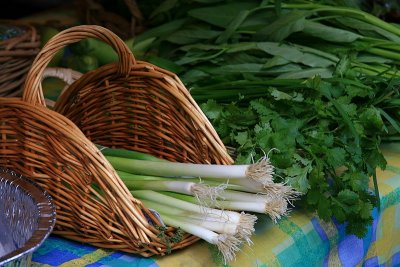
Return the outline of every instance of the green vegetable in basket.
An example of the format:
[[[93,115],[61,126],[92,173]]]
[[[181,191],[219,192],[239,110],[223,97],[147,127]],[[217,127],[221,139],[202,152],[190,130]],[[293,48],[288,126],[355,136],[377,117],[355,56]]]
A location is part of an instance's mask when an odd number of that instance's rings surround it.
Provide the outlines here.
[[[40,37],[41,43],[41,47],[42,47],[53,37],[60,32],[59,31],[59,30],[55,28],[48,26],[39,26],[38,30]],[[50,67],[52,67],[61,66],[63,57],[64,57],[65,50],[64,48],[59,50],[54,56],[48,65]]]
[[[96,58],[92,56],[88,55],[70,55],[67,60],[67,67],[80,72],[85,73],[96,69],[100,66]]]
[[[110,63],[118,61],[118,55],[110,45],[104,42],[97,39],[89,38],[75,43],[70,46],[70,50],[73,56],[89,56],[95,58],[100,66]],[[134,38],[132,38],[125,41],[125,43],[132,52],[134,56],[140,58],[145,51],[147,51],[152,41],[156,38],[150,38],[141,42],[134,42]]]
[[[135,198],[140,199],[147,207],[157,211],[161,216],[162,220],[168,225],[178,227],[187,232],[197,236],[210,243],[217,246],[225,261],[231,261],[243,242],[251,244],[251,237],[257,217],[243,212],[263,213],[268,214],[275,222],[288,213],[288,206],[299,194],[291,186],[273,182],[274,167],[269,164],[269,160],[266,156],[257,163],[245,165],[223,165],[180,163],[171,162],[138,152],[120,149],[98,147],[117,172],[119,176]]]
[[[111,46],[102,41],[97,39],[89,38],[88,39],[84,39],[78,42],[71,45],[70,49],[73,55],[77,56],[86,56],[95,58],[99,65],[103,65],[109,63],[118,61],[118,56]]]

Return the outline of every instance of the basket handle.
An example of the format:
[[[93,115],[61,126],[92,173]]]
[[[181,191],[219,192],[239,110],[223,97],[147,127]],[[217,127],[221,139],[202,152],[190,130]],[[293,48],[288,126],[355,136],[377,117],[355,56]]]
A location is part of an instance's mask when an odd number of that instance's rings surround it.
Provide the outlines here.
[[[27,102],[46,106],[41,82],[42,82],[44,71],[51,60],[59,50],[70,44],[75,43],[87,38],[96,38],[112,46],[117,53],[119,59],[117,73],[123,76],[128,76],[132,67],[136,62],[132,53],[125,43],[115,34],[111,31],[103,27],[95,25],[80,25],[62,31],[49,40],[36,57],[27,75],[23,88],[23,92],[22,99]]]

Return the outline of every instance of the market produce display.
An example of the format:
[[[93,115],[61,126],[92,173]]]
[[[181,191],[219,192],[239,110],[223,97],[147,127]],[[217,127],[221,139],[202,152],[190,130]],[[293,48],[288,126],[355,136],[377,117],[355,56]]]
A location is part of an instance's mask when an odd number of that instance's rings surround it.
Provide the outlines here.
[[[79,147],[83,150],[89,150],[102,159],[101,153],[89,142],[146,152],[164,159],[153,162],[115,159],[115,155],[108,158],[114,169],[105,159],[86,162],[78,159],[72,162],[88,169],[81,171],[51,170],[63,173],[59,179],[49,179],[47,164],[43,164],[37,171],[48,190],[53,193],[58,207],[58,223],[54,233],[64,237],[106,248],[113,248],[147,257],[166,254],[189,245],[202,238],[217,246],[226,261],[233,259],[237,250],[242,248],[241,243],[250,243],[256,216],[235,211],[248,211],[268,214],[275,221],[286,215],[290,202],[299,195],[290,185],[273,181],[273,168],[270,164],[268,154],[255,163],[246,165],[230,165],[233,161],[207,119],[176,75],[149,63],[134,60],[128,48],[110,30],[94,25],[85,25],[70,28],[59,33],[47,43],[39,54],[25,84],[24,98],[37,104],[44,104],[40,85],[43,78],[47,76],[46,68],[53,58],[65,45],[80,41],[83,37],[98,38],[113,47],[118,53],[119,63],[106,66],[82,76],[64,91],[53,108],[61,118],[70,118],[69,122],[80,135]],[[221,179],[216,187],[210,184],[178,181],[153,182],[139,181],[131,181],[134,186],[123,187],[124,174],[120,171],[116,174],[115,169],[130,172],[128,180],[138,173],[148,175],[188,176],[207,181],[209,177]],[[60,159],[50,161],[62,166],[69,166],[71,160],[82,155],[58,145],[55,149],[64,149],[62,153],[52,151],[50,156],[61,155]],[[174,207],[179,207],[185,219],[177,220],[167,207],[160,209],[153,206],[168,203]],[[234,185],[233,180],[238,180],[236,193],[231,188],[220,193],[221,189]],[[194,195],[193,199],[182,199],[174,190],[180,193]],[[203,163],[207,165],[197,165],[178,163],[167,163],[166,159],[175,162]],[[155,216],[148,207],[156,209],[162,216]],[[96,211],[95,219],[86,209],[89,205],[91,211]],[[187,208],[195,211],[193,217],[187,215]],[[174,191],[168,194],[154,192],[160,190]],[[205,221],[209,212],[213,213],[210,222]],[[239,200],[252,199],[247,206]],[[74,141],[68,138],[64,141],[68,145]],[[124,151],[124,155],[137,153],[133,151]],[[65,134],[74,136],[72,128]],[[66,200],[64,196],[73,196],[77,198]],[[240,225],[228,227],[231,221]],[[214,201],[207,203],[209,194]],[[56,195],[60,187],[63,195]],[[64,156],[68,157],[68,163],[64,163]],[[106,239],[101,229],[107,232]],[[93,118],[95,122],[95,132],[93,126]],[[150,204],[143,205],[147,200]]]
[[[153,15],[163,19],[164,24],[150,29],[135,39],[136,45],[153,40],[144,57],[151,62],[178,74],[209,118],[226,145],[236,148],[236,163],[247,163],[256,160],[269,151],[271,160],[276,169],[276,181],[287,182],[305,195],[297,205],[310,210],[315,210],[322,219],[329,220],[333,217],[341,223],[347,222],[347,232],[362,237],[371,221],[371,210],[377,203],[377,188],[367,186],[369,177],[374,177],[376,168],[384,168],[386,163],[379,148],[382,140],[397,140],[400,128],[398,122],[398,106],[399,100],[397,86],[400,81],[397,74],[400,28],[396,25],[387,23],[363,11],[343,6],[331,6],[303,1],[285,1],[275,4],[268,1],[197,1],[187,2],[165,1],[171,4],[159,8]]]
[[[177,1],[165,1],[152,12],[148,29],[143,34],[125,41],[136,57],[176,73],[182,80],[211,122],[226,146],[234,149],[236,165],[228,167],[245,168],[261,163],[274,175],[267,176],[263,172],[262,181],[234,178],[232,173],[223,171],[220,177],[213,172],[209,174],[198,165],[183,164],[160,168],[168,162],[150,157],[146,161],[126,159],[117,154],[106,156],[134,197],[141,200],[145,206],[158,212],[165,223],[202,238],[218,247],[226,262],[232,260],[243,242],[250,244],[256,217],[247,213],[267,213],[274,222],[287,215],[289,205],[316,212],[321,219],[328,221],[333,220],[346,225],[347,233],[363,237],[372,221],[372,209],[380,203],[375,172],[377,168],[385,168],[386,162],[379,147],[383,141],[398,141],[400,131],[398,106],[400,102],[398,87],[400,81],[397,69],[399,62],[400,26],[386,22],[373,15],[350,6],[336,5],[331,1],[223,1],[219,0]],[[67,66],[85,72],[116,60],[119,56],[105,44],[92,38],[71,46]],[[233,224],[241,222],[245,213],[246,228]],[[168,241],[178,242],[179,234],[175,238]],[[189,174],[183,171],[188,166]]]

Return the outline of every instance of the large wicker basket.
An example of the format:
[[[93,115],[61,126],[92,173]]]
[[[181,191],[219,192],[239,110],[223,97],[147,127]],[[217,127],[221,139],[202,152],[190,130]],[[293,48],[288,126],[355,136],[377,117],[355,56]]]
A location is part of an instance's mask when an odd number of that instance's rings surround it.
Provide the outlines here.
[[[35,57],[40,49],[40,41],[35,28],[29,24],[12,20],[0,20],[0,25],[19,32],[19,34],[14,37],[0,41],[0,96],[21,96],[22,92],[22,86],[28,71]]]
[[[78,26],[63,31],[51,39],[38,55],[27,78],[23,98],[25,102],[14,100],[11,107],[6,107],[11,120],[4,123],[11,126],[1,128],[7,138],[9,145],[0,145],[7,153],[2,160],[18,170],[27,174],[45,187],[52,196],[57,207],[57,223],[54,232],[68,238],[93,244],[100,247],[111,248],[140,254],[144,256],[161,255],[172,249],[182,248],[196,241],[197,237],[186,235],[179,243],[169,243],[168,237],[174,235],[175,229],[169,227],[164,238],[160,233],[159,228],[148,222],[149,217],[157,223],[157,220],[140,202],[133,198],[113,169],[97,149],[89,140],[102,145],[141,151],[174,161],[208,163],[231,164],[232,160],[211,125],[177,77],[173,74],[148,63],[135,60],[131,52],[115,34],[100,26]],[[97,38],[111,45],[119,54],[119,61],[85,74],[67,88],[56,102],[55,108],[59,114],[46,109],[41,85],[41,81],[46,66],[59,49],[85,38]],[[93,189],[94,185],[102,190],[100,195]],[[65,114],[72,122],[60,114]],[[22,160],[12,160],[23,156]],[[27,113],[21,112],[22,107]]]

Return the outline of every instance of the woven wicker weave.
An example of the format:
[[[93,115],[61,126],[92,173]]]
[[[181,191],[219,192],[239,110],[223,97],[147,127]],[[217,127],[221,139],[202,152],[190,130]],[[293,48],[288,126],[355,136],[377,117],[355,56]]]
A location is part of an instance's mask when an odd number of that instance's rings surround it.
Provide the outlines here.
[[[38,130],[31,131],[28,127],[25,136],[20,132],[11,134],[9,139],[25,140],[14,158],[22,154],[30,159],[23,166],[15,166],[29,172],[29,176],[34,176],[52,195],[58,208],[57,224],[54,233],[76,240],[90,243],[100,247],[107,247],[149,256],[156,254],[165,254],[168,250],[184,247],[196,241],[197,237],[186,234],[181,242],[174,244],[168,244],[154,227],[148,224],[145,218],[152,215],[134,199],[110,166],[88,139],[98,144],[141,151],[174,161],[189,162],[231,164],[232,160],[211,125],[177,77],[171,73],[145,62],[136,61],[127,47],[115,34],[100,26],[78,26],[66,30],[52,38],[38,55],[27,78],[23,99],[40,109],[36,111],[42,120],[48,120],[46,124],[37,120],[34,125],[38,127],[44,127],[43,131],[50,134],[44,138]],[[55,109],[72,120],[76,124],[67,123],[60,114],[53,117],[62,120],[58,124],[52,123],[52,116],[42,116],[45,110],[41,82],[45,68],[56,52],[66,45],[78,41],[84,38],[97,38],[108,43],[117,51],[120,61],[102,67],[96,70],[85,74],[67,88],[57,101]],[[33,116],[21,114],[16,107],[14,118],[21,131],[27,127],[21,121],[21,116],[28,120]],[[97,185],[104,194],[98,195],[92,185]],[[174,229],[170,227],[167,236],[174,234]],[[75,124],[81,129],[83,134],[75,129]],[[41,154],[35,159],[37,153]]]
[[[35,57],[40,49],[40,41],[35,28],[29,24],[10,20],[0,20],[0,25],[15,27],[21,30],[21,34],[15,37],[1,41],[0,42],[0,96],[20,96],[22,93],[22,86],[28,71]]]

